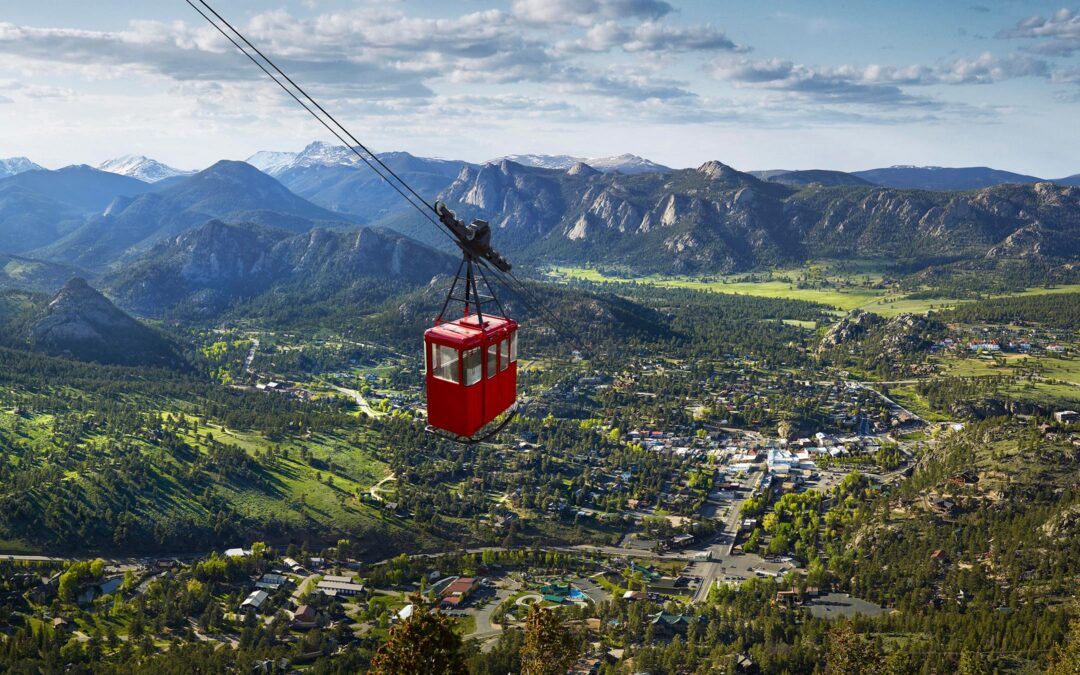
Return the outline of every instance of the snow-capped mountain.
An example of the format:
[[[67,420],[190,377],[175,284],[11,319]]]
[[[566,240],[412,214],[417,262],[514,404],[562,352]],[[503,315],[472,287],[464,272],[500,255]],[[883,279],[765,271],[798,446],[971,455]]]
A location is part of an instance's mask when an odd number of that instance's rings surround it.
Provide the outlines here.
[[[245,159],[246,163],[272,176],[276,175],[288,168],[296,158],[299,153],[294,152],[260,151]]]
[[[586,161],[582,159],[567,155],[512,154],[490,160],[486,163],[498,163],[503,160],[507,160],[521,165],[542,168],[564,170],[568,170],[576,163]]]
[[[494,159],[489,161],[496,163],[505,159],[526,166],[563,170],[568,170],[578,163],[584,163],[604,173],[610,173],[616,171],[628,174],[645,173],[659,173],[672,171],[669,167],[661,165],[639,156],[627,153],[621,155],[608,157],[584,158],[565,155],[542,155],[530,154],[510,155]]]
[[[362,161],[351,149],[339,144],[332,144],[319,141],[315,141],[306,146],[296,157],[292,163],[292,168],[319,166],[352,166],[361,165]]]
[[[633,154],[626,153],[617,156],[585,159],[585,163],[603,172],[619,171],[626,174],[647,173],[662,173],[671,171],[671,168]]]
[[[196,172],[179,170],[152,159],[139,155],[128,155],[106,161],[98,166],[99,170],[131,177],[152,183],[176,176],[192,175]]]
[[[351,150],[345,146],[316,141],[311,143],[298,153],[269,151],[261,151],[246,159],[247,163],[274,177],[294,169],[314,167],[357,166],[362,164],[362,160]]]
[[[39,170],[43,168],[25,157],[12,157],[14,158],[0,159],[0,178],[12,176],[28,171],[35,170]]]

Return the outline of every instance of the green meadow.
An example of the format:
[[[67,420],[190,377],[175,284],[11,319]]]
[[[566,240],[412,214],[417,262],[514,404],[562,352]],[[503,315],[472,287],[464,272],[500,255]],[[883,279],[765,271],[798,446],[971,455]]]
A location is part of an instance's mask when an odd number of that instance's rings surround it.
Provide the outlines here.
[[[905,313],[923,314],[932,309],[943,309],[974,300],[941,298],[911,298],[909,293],[878,286],[883,276],[870,265],[846,267],[841,271],[834,269],[828,262],[795,268],[782,268],[767,273],[706,276],[702,277],[653,275],[631,276],[584,267],[555,266],[545,269],[545,275],[550,279],[562,282],[579,281],[609,284],[637,284],[665,288],[682,288],[720,293],[749,295],[766,298],[782,298],[802,300],[823,304],[844,312],[860,309],[889,317]],[[1037,287],[995,297],[1054,293],[1080,292],[1080,283],[1049,288]],[[796,280],[806,277],[802,289]],[[792,281],[777,278],[786,277]],[[746,280],[753,277],[759,280]]]

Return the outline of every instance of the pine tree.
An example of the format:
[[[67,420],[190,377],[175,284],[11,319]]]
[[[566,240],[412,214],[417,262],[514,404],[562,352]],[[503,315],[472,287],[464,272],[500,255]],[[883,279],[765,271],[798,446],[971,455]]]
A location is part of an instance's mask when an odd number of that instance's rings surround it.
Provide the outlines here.
[[[572,635],[564,626],[555,612],[543,609],[535,604],[530,608],[526,621],[524,644],[521,655],[521,675],[564,675],[578,658],[578,647]]]
[[[854,631],[850,624],[844,622],[829,631],[826,658],[826,673],[838,675],[875,675],[886,672],[884,655],[878,645],[865,639]]]
[[[372,662],[371,671],[374,675],[413,675],[417,673],[428,673],[444,675],[464,675],[467,671],[463,654],[461,637],[455,632],[452,620],[441,612],[431,611],[431,607],[417,594],[410,599],[416,607],[412,616],[392,629],[387,640],[378,650]]]
[[[1046,675],[1070,675],[1080,672],[1080,619],[1073,622],[1070,634],[1066,637],[1066,641],[1055,650]]]

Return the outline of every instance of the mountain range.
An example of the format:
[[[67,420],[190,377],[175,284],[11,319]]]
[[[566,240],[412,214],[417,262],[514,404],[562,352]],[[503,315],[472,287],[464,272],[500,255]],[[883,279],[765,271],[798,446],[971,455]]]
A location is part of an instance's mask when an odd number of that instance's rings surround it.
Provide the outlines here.
[[[427,284],[435,275],[453,273],[457,260],[394,232],[373,228],[338,231],[317,228],[301,233],[249,224],[229,224],[213,220],[161,242],[131,263],[104,276],[101,283],[121,304],[145,315],[163,315],[181,307],[186,314],[210,316],[237,300],[255,297],[275,287],[295,286],[307,294],[313,293],[326,297],[354,284],[390,279],[412,286]]]
[[[272,176],[293,192],[324,207],[341,213],[360,214],[367,221],[377,221],[405,211],[410,208],[396,191],[380,178],[352,150],[315,141],[299,153],[258,153],[248,159],[248,163]],[[436,195],[451,183],[465,162],[417,157],[405,152],[379,153],[379,159],[422,195]]]
[[[315,205],[294,194],[272,178],[242,162],[222,161],[180,182],[164,181],[152,184],[84,167],[79,169],[86,182],[128,181],[122,184],[101,186],[93,204],[83,202],[85,220],[78,226],[60,233],[51,241],[35,248],[30,257],[79,266],[91,270],[101,270],[120,259],[147,249],[159,241],[197,226],[212,218],[220,218],[235,222],[251,221],[299,232],[318,226],[345,227],[358,223],[358,219],[341,215]],[[63,168],[56,172],[33,172],[0,181],[0,196],[9,181],[31,176],[43,183],[54,182],[56,174],[69,171]],[[28,250],[20,245],[18,253]]]
[[[607,157],[587,158],[576,157],[565,155],[547,155],[526,154],[522,155],[508,155],[490,160],[485,163],[496,163],[505,160],[528,166],[553,169],[568,170],[576,164],[585,164],[592,168],[605,173],[618,172],[626,174],[649,173],[662,173],[671,171],[672,169],[636,155],[628,154]]]
[[[1080,189],[989,169],[924,169],[905,167],[853,173],[819,170],[747,173],[713,160],[693,169],[606,170],[572,157],[558,158],[559,169],[528,165],[506,159],[484,164],[422,158],[405,153],[384,153],[378,157],[429,200],[443,199],[463,217],[490,220],[496,245],[513,259],[532,262],[613,263],[644,272],[734,272],[822,257],[854,257],[912,261],[917,266],[943,261],[977,261],[990,265],[1020,258],[1061,266],[1080,253]],[[81,273],[127,308],[156,315],[180,307],[203,315],[284,286],[318,288],[334,292],[376,279],[416,286],[449,269],[445,237],[413,211],[350,150],[315,142],[299,153],[261,153],[249,159],[256,164],[223,160],[195,174],[155,174],[156,183],[83,165],[54,170],[31,169],[0,179],[0,254],[6,255],[0,285],[55,291],[60,281]],[[155,164],[133,156],[108,168],[134,174]],[[964,190],[928,190],[919,176],[939,176]],[[1002,184],[968,189],[972,177]],[[882,187],[874,182],[903,180],[911,187]],[[549,161],[529,155],[530,164]]]
[[[562,171],[523,166],[506,160],[480,167],[465,167],[441,197],[462,214],[491,221],[501,246],[528,259],[619,263],[645,272],[738,271],[764,265],[798,262],[812,257],[860,257],[919,260],[1027,256],[1067,259],[1080,253],[1080,189],[1048,183],[1003,185],[964,193],[890,189],[864,184],[786,186],[773,179],[766,182],[716,161],[693,169],[630,175]]]

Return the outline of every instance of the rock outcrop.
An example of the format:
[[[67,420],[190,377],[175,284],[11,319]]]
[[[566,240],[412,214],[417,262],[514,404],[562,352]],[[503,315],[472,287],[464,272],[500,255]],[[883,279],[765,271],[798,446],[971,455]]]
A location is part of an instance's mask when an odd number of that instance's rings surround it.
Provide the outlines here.
[[[109,364],[131,365],[180,366],[183,362],[172,346],[164,337],[120,310],[110,301],[81,278],[72,278],[52,299],[41,314],[30,325],[28,338],[33,349],[54,355]]]

